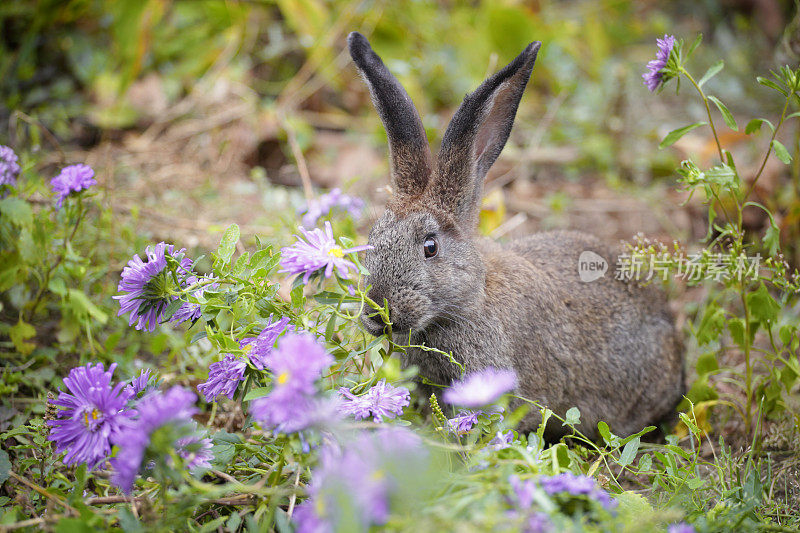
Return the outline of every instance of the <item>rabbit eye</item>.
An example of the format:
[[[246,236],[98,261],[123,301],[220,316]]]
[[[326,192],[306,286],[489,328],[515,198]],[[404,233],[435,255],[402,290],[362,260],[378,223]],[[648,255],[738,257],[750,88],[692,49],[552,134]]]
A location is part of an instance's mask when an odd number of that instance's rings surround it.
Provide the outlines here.
[[[425,240],[423,245],[424,253],[426,258],[431,258],[437,255],[438,251],[438,244],[436,240],[433,236],[428,236]]]

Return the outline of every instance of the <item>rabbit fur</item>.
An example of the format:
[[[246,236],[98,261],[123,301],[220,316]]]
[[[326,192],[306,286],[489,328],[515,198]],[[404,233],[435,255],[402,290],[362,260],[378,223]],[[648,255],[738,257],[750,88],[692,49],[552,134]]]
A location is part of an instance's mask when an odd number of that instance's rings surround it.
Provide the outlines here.
[[[426,345],[450,354],[470,372],[490,367],[516,370],[519,395],[543,403],[561,416],[573,405],[581,410],[581,432],[597,439],[597,421],[605,420],[616,434],[628,435],[670,414],[684,393],[683,348],[664,296],[658,288],[615,279],[613,270],[594,282],[581,282],[578,273],[578,256],[589,249],[615,266],[618,252],[591,235],[572,231],[543,232],[502,244],[478,236],[476,230],[484,177],[504,147],[541,43],[533,42],[513,61],[467,95],[446,129],[437,158],[433,159],[420,117],[407,93],[374,52],[364,36],[354,31],[348,38],[350,53],[369,90],[389,138],[392,194],[385,211],[371,229],[364,263],[369,271],[370,297],[376,302],[388,301],[393,334],[398,345]],[[428,382],[445,386],[461,377],[460,369],[440,353],[410,347],[402,358],[405,366],[415,365]],[[386,327],[372,308],[362,314],[362,323],[371,334],[380,335]],[[532,409],[519,428],[524,431],[535,429],[540,422],[538,410]],[[549,423],[545,434],[550,440],[565,434],[560,423]],[[433,237],[437,254],[427,258],[422,246]]]

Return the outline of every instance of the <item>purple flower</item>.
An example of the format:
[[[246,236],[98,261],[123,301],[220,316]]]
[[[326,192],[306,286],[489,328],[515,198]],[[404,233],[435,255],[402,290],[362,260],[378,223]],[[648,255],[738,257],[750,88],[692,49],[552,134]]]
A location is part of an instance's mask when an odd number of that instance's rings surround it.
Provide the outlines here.
[[[318,228],[308,231],[301,227],[299,229],[305,238],[307,242],[298,237],[296,244],[281,249],[281,272],[293,275],[304,274],[303,283],[307,283],[312,274],[324,268],[324,278],[330,278],[335,269],[340,278],[348,279],[350,270],[357,271],[356,264],[344,258],[347,254],[372,248],[368,245],[344,249],[338,245],[333,237],[330,222],[325,221],[325,232]]]
[[[536,484],[531,480],[521,480],[517,475],[511,475],[508,480],[513,492],[516,501],[515,502],[518,508],[525,510],[531,507],[534,501],[534,495],[537,489]]]
[[[253,401],[250,408],[250,412],[253,418],[261,422],[264,426],[272,428],[276,433],[282,433],[286,434],[298,432],[316,426],[325,425],[336,418],[336,411],[335,404],[331,401],[304,394],[299,394],[291,390],[278,388],[266,396]]]
[[[128,424],[133,413],[125,408],[130,395],[124,388],[126,384],[120,383],[112,387],[111,382],[113,373],[117,365],[112,363],[106,372],[102,363],[73,368],[63,381],[70,392],[60,391],[58,399],[50,401],[52,404],[64,408],[58,412],[58,419],[46,422],[51,428],[48,439],[56,443],[56,452],[68,451],[64,459],[64,464],[86,463],[91,470],[109,456],[111,451],[111,442]]]
[[[344,401],[339,406],[341,412],[353,415],[357,421],[372,415],[375,422],[382,422],[384,417],[391,419],[402,414],[404,407],[410,405],[410,394],[407,388],[401,387],[396,387],[386,384],[386,380],[382,379],[365,394],[359,397],[352,394],[349,389],[343,387],[338,390]]]
[[[211,469],[210,461],[214,459],[212,451],[212,443],[211,439],[197,435],[190,435],[188,436],[179,438],[175,443],[176,451],[185,461],[186,468],[192,471],[200,469]]]
[[[162,242],[154,246],[148,246],[145,251],[146,260],[142,260],[137,253],[122,271],[121,281],[118,286],[118,291],[124,293],[112,297],[119,300],[121,308],[117,316],[130,313],[129,325],[134,325],[137,330],[153,331],[161,320],[168,305],[177,298],[175,293],[181,288],[175,286],[175,280],[168,267],[168,257],[178,262],[176,276],[180,285],[184,285],[190,274],[193,263],[191,259],[184,257],[185,248],[175,251],[174,246]]]
[[[446,403],[472,408],[485,406],[496,401],[504,394],[515,388],[517,384],[517,378],[514,370],[498,370],[490,367],[478,372],[467,375],[463,380],[453,383],[450,388],[445,391],[443,397]]]
[[[642,75],[646,87],[652,92],[656,90],[663,82],[667,81],[661,71],[667,64],[670,55],[675,43],[675,36],[665,35],[663,39],[657,39],[658,50],[655,59],[648,62],[647,67],[648,71]]]
[[[5,185],[14,186],[21,169],[18,163],[18,158],[14,151],[9,147],[4,145],[0,145],[0,186]]]
[[[192,416],[198,412],[194,404],[196,398],[195,394],[179,386],[175,386],[165,392],[153,392],[142,398],[137,404],[138,417],[132,424],[114,438],[113,442],[120,447],[118,454],[110,460],[113,468],[112,482],[119,487],[127,494],[131,492],[135,478],[142,465],[146,449],[150,442],[150,437],[153,432],[166,425],[189,425],[193,423]]]
[[[324,507],[311,501],[307,501],[295,507],[295,512],[293,518],[297,526],[297,533],[333,533],[333,527],[328,521],[324,520],[319,516],[325,513]],[[322,508],[317,510],[317,506]]]
[[[478,421],[478,416],[483,413],[481,411],[465,410],[461,410],[456,417],[449,419],[448,423],[455,434],[462,434],[470,431]]]
[[[353,441],[342,447],[328,446],[322,449],[320,465],[312,474],[312,482],[309,487],[310,500],[304,504],[304,509],[298,518],[299,525],[307,524],[314,527],[308,531],[329,531],[336,528],[337,523],[342,515],[356,519],[362,528],[385,523],[389,514],[389,501],[397,485],[397,477],[417,468],[428,456],[418,436],[409,430],[396,427],[387,427],[372,433],[363,432]]]
[[[150,377],[151,369],[143,369],[138,377],[132,379],[130,383],[126,388],[126,392],[128,392],[131,397],[135,397],[146,388]]]
[[[679,522],[679,523],[668,525],[668,533],[695,533],[694,527],[690,525],[685,522]]]
[[[201,304],[186,301],[171,316],[170,321],[177,324],[189,320],[198,320],[202,313]],[[206,290],[214,290],[219,287],[219,283],[213,283],[201,287],[191,295],[195,298],[201,298],[204,294]],[[195,276],[187,276],[185,283],[188,285],[193,285],[199,281]]]
[[[313,199],[308,202],[305,208],[299,212],[303,214],[302,223],[304,227],[311,227],[315,225],[320,217],[329,213],[331,209],[336,207],[346,211],[356,220],[360,217],[363,209],[364,203],[361,199],[343,194],[339,188],[334,188],[328,193],[323,195],[317,199]]]
[[[523,530],[526,533],[548,533],[554,530],[554,526],[549,516],[543,512],[535,512],[528,519]]]
[[[265,366],[272,372],[275,390],[289,390],[294,393],[312,395],[316,390],[314,384],[321,375],[334,361],[333,357],[317,341],[312,335],[305,333],[290,333],[283,336],[278,342],[277,348],[271,352],[265,361]]]
[[[280,433],[290,433],[299,431],[335,418],[335,409],[332,402],[314,397],[316,390],[315,383],[334,360],[311,334],[288,333],[279,339],[277,348],[271,351],[264,360],[264,364],[273,374],[273,389],[267,396],[254,400],[251,406],[251,413],[253,417]]]
[[[222,361],[212,363],[209,367],[209,375],[207,381],[197,386],[198,392],[204,395],[206,402],[214,402],[219,396],[226,396],[230,399],[232,399],[240,382],[244,380],[244,373],[247,365],[245,361],[236,357],[231,354],[226,354]]]
[[[569,472],[565,472],[551,477],[541,477],[537,479],[544,491],[551,495],[562,493],[566,493],[577,496],[584,495],[593,500],[598,501],[605,509],[610,509],[616,506],[616,501],[611,499],[608,493],[597,486],[593,478],[583,475],[576,475]]]
[[[84,190],[97,183],[94,177],[94,172],[91,167],[83,164],[77,164],[64,167],[58,175],[50,181],[51,187],[57,196],[57,208],[61,209],[63,200],[73,192],[77,192]]]
[[[487,444],[495,450],[501,450],[509,447],[512,443],[514,439],[514,434],[512,430],[510,430],[504,434],[500,431],[498,431],[494,438]]]
[[[285,331],[294,331],[294,327],[288,324],[290,318],[284,317],[274,322],[272,320],[271,314],[267,324],[257,337],[244,338],[239,343],[241,348],[246,351],[249,359],[254,366],[262,371],[267,365],[267,358],[272,351],[276,340]]]
[[[516,510],[511,513],[512,517],[523,517],[528,516],[523,530],[526,533],[542,533],[553,531],[554,527],[548,515],[542,512],[536,512],[527,516],[531,509],[534,503],[536,490],[539,490],[535,482],[531,480],[521,480],[518,476],[514,475],[509,477],[509,485],[511,486],[513,495],[512,502]]]

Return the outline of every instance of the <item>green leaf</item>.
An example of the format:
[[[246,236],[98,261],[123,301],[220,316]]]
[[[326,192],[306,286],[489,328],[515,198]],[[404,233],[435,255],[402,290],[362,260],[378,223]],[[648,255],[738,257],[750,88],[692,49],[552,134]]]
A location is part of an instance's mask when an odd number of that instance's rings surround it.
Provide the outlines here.
[[[259,387],[250,390],[245,396],[242,401],[244,402],[259,398],[266,396],[270,391],[271,389],[267,387]]]
[[[748,122],[745,128],[745,134],[749,135],[755,132],[760,131],[762,125],[767,124],[771,131],[774,132],[775,128],[773,124],[769,120],[761,118],[754,118]]]
[[[20,318],[17,324],[10,328],[9,335],[16,349],[23,355],[27,355],[31,353],[35,347],[35,343],[25,342],[36,335],[36,331],[34,327],[21,319]]]
[[[717,98],[713,96],[708,96],[708,99],[712,101],[716,106],[722,115],[724,120],[726,124],[731,130],[738,131],[738,126],[736,123],[734,118],[728,108]]]
[[[631,464],[635,458],[637,453],[640,446],[640,438],[637,437],[627,443],[624,447],[618,464],[623,467],[627,466]]]
[[[691,477],[687,482],[688,487],[692,490],[696,490],[705,484],[704,480],[700,478],[696,477]]]
[[[250,257],[250,253],[246,251],[242,254],[239,257],[231,270],[230,275],[235,277],[240,276],[244,271],[249,261]]]
[[[81,314],[85,314],[93,318],[102,324],[107,323],[108,315],[91,301],[85,293],[78,289],[69,289],[68,293],[69,297],[69,301],[73,304],[74,309]]]
[[[701,87],[723,69],[724,65],[724,60],[719,60],[710,67],[708,69],[698,82],[698,86]]]
[[[718,364],[715,352],[707,352],[699,356],[696,365],[696,369],[698,376],[702,376],[718,370]]]
[[[576,407],[572,407],[567,410],[565,417],[565,420],[562,426],[569,425],[575,426],[580,424],[580,417],[581,415],[579,409]]]
[[[715,302],[711,302],[706,308],[700,323],[695,333],[695,337],[699,345],[703,345],[718,339],[725,322],[725,317],[724,310]]]
[[[0,486],[10,477],[11,465],[8,454],[5,450],[0,449]]]
[[[792,158],[785,146],[776,139],[771,141],[771,146],[775,152],[776,156],[785,164],[789,164]]]
[[[781,307],[770,294],[762,281],[758,290],[747,294],[746,299],[750,313],[750,317],[765,324],[776,320]]]
[[[783,96],[787,96],[787,93],[785,89],[779,86],[773,81],[760,76],[756,78],[758,83],[762,85],[773,89],[777,91],[783,95]]]
[[[21,199],[13,197],[10,197],[0,200],[0,213],[4,219],[19,227],[31,227],[33,220],[33,212],[29,204],[25,201]]]
[[[740,318],[736,317],[729,320],[728,323],[728,328],[735,343],[740,347],[744,347],[746,343],[745,340],[745,326],[744,321]]]
[[[607,423],[601,420],[597,424],[599,432],[601,436],[608,444],[612,439],[612,435],[608,426]]]
[[[707,124],[706,122],[698,122],[690,125],[679,128],[668,133],[659,145],[660,149],[670,146],[692,130]]]
[[[762,242],[770,256],[774,256],[778,251],[780,247],[780,231],[778,227],[772,224],[770,224],[766,231]]]
[[[236,248],[236,243],[239,241],[240,231],[238,224],[233,224],[228,227],[224,233],[218,248],[217,253],[218,258],[222,260],[223,264],[227,264],[230,260]]]
[[[790,346],[793,338],[797,330],[795,326],[790,324],[787,324],[782,326],[779,330],[779,337],[784,346]]]
[[[703,37],[702,33],[698,33],[698,34],[691,46],[689,48],[685,56],[687,60],[692,54],[693,54],[697,47],[701,44]]]

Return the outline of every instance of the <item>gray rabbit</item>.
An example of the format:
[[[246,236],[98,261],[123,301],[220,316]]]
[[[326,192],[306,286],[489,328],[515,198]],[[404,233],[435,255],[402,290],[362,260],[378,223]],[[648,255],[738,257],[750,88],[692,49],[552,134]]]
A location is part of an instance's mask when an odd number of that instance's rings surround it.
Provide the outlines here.
[[[438,157],[432,157],[420,117],[407,93],[374,52],[364,36],[354,31],[348,38],[350,54],[366,82],[389,139],[392,194],[384,213],[371,229],[365,263],[369,271],[370,297],[377,302],[388,301],[393,333],[398,343],[430,346],[449,353],[470,372],[487,367],[514,369],[519,377],[518,394],[540,402],[563,416],[568,407],[577,406],[581,413],[581,431],[597,439],[597,422],[605,420],[616,434],[628,435],[671,413],[684,392],[683,349],[663,294],[657,288],[614,279],[613,271],[592,282],[581,281],[578,270],[579,254],[591,250],[615,266],[617,254],[591,235],[569,231],[540,233],[502,244],[475,235],[484,177],[504,147],[541,43],[533,41],[518,57],[465,97],[444,134]],[[404,357],[404,364],[419,366],[420,376],[435,384],[447,385],[460,377],[459,368],[439,353],[411,348]],[[373,309],[366,309],[361,322],[371,334],[380,335],[385,327]],[[534,430],[540,419],[534,409],[522,423],[520,430]],[[564,433],[560,423],[548,425],[547,436],[550,441]]]

